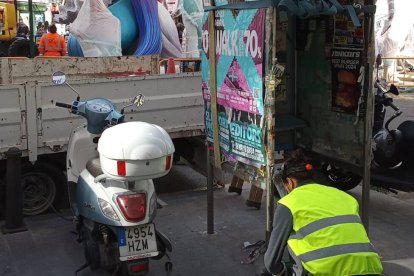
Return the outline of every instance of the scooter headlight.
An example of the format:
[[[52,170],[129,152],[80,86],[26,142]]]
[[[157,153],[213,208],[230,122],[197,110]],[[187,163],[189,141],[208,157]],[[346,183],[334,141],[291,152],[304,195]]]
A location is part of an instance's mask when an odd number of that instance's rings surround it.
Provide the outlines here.
[[[98,202],[102,212],[106,217],[110,219],[119,221],[120,220],[118,216],[113,208],[110,203],[109,203],[103,199],[99,198],[98,197]]]

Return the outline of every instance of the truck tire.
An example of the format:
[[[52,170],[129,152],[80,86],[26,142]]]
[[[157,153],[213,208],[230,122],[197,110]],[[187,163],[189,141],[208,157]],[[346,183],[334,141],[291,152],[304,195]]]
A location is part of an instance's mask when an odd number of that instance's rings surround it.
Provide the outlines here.
[[[30,57],[30,40],[26,39],[15,39],[11,44],[8,50],[8,55],[11,57]],[[36,45],[35,47],[35,56],[39,55],[38,54],[38,50]]]
[[[60,169],[52,164],[44,162],[37,162],[35,165],[27,164],[22,165],[22,170],[21,181],[23,192],[23,214],[27,216],[31,216],[40,214],[48,210],[52,205],[56,210],[61,207],[60,203],[62,202],[63,188],[66,182],[66,178]]]

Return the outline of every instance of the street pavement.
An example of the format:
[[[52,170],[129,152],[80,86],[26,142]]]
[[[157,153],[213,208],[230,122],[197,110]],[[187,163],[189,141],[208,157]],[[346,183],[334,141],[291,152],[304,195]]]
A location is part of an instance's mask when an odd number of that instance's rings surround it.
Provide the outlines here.
[[[390,125],[390,129],[397,128],[400,123],[406,120],[414,120],[414,92],[410,92],[412,93],[401,93],[399,96],[391,95],[392,96],[394,100],[394,104],[403,112],[402,115],[393,120],[393,121]],[[387,115],[390,116],[392,115],[394,111],[390,108],[388,108],[387,111]]]
[[[249,265],[240,263],[249,255],[241,250],[245,241],[255,242],[264,238],[265,230],[265,214],[263,209],[259,211],[246,207],[244,202],[248,192],[248,185],[242,196],[229,195],[223,188],[215,190],[215,234],[207,235],[205,178],[186,166],[176,166],[173,170],[170,178],[166,177],[157,183],[159,191],[175,183],[187,183],[187,191],[165,194],[161,193],[159,197],[166,205],[159,209],[155,220],[156,228],[169,236],[173,244],[173,251],[171,258],[174,266],[172,275],[255,275],[262,267],[262,257],[253,264]],[[72,223],[64,220],[53,213],[24,219],[30,231],[14,234],[0,235],[0,275],[4,276],[67,275],[73,275],[74,271],[84,263],[83,251],[82,246],[75,241],[75,236],[71,232],[74,228]],[[165,259],[158,261],[151,261],[149,275],[167,275],[164,270]],[[94,272],[86,269],[77,275],[83,276],[90,275],[110,275],[101,271]],[[64,210],[64,214],[67,218],[70,211]]]
[[[261,211],[247,207],[245,201],[249,192],[249,185],[245,184],[242,195],[228,194],[226,188],[216,188],[214,194],[214,222],[215,234],[207,235],[206,179],[186,166],[175,166],[170,175],[156,182],[159,197],[166,205],[159,210],[155,221],[157,228],[169,236],[173,244],[173,252],[170,256],[174,266],[172,275],[189,276],[201,276],[254,275],[260,271],[263,266],[263,257],[258,258],[253,264],[242,264],[248,253],[241,250],[244,242],[254,243],[265,238],[265,198],[263,198]],[[0,235],[0,276],[59,276],[74,275],[74,271],[84,263],[82,245],[76,242],[73,232],[74,225],[60,217],[70,218],[70,210],[64,210],[59,215],[52,213],[24,219],[29,231],[14,234]],[[407,193],[396,194],[371,191],[370,218],[370,226],[369,231],[371,240],[380,253],[383,262],[385,274],[391,276],[407,276],[414,275],[414,195]],[[396,126],[403,119],[413,119],[414,93],[400,95],[395,102],[404,111],[404,115],[395,122]],[[150,276],[158,276],[167,275],[164,270],[165,259],[158,261],[150,261]],[[83,276],[94,275],[110,275],[101,271],[93,272],[88,268],[77,275]],[[358,186],[349,193],[360,200],[362,187]],[[1,220],[0,225],[5,223]]]
[[[242,195],[228,194],[226,188],[217,188],[214,193],[215,217],[214,224],[215,234],[207,235],[205,178],[185,166],[176,166],[170,177],[163,178],[158,184],[160,188],[177,183],[188,183],[187,190],[165,194],[161,193],[159,197],[167,204],[159,210],[155,221],[157,228],[169,236],[173,243],[173,252],[171,258],[174,266],[172,275],[192,276],[231,275],[255,275],[264,266],[262,256],[252,264],[242,264],[248,253],[241,250],[244,242],[255,242],[265,238],[265,198],[263,198],[262,210],[247,207],[245,203],[249,190],[249,185],[245,184]],[[73,275],[74,271],[84,263],[82,246],[75,241],[75,236],[71,233],[74,224],[64,220],[54,213],[24,219],[29,230],[25,232],[0,236],[0,276],[44,276]],[[382,257],[386,275],[405,276],[414,275],[414,235],[412,229],[414,222],[414,196],[408,193],[388,194],[371,191],[370,224],[370,237]],[[149,275],[167,275],[164,270],[165,259],[160,261],[151,261]],[[93,272],[88,268],[77,275],[83,276],[92,275],[110,275],[101,271]],[[361,195],[361,186],[349,192],[358,199]],[[70,211],[64,210],[63,214],[68,217]]]

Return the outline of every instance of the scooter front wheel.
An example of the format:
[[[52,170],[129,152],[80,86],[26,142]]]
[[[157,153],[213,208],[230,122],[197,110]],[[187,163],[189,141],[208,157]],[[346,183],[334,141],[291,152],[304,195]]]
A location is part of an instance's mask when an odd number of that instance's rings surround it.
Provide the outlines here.
[[[361,181],[362,177],[356,174],[350,172],[338,167],[334,166],[330,164],[324,164],[322,167],[323,173],[325,174],[329,181],[330,186],[334,187],[343,191],[347,191],[352,189],[356,187]]]

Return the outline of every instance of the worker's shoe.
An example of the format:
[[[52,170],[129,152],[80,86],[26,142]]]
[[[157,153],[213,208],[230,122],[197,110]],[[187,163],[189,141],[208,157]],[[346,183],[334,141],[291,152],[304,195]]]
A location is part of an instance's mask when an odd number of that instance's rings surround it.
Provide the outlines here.
[[[253,207],[257,209],[258,210],[262,209],[261,208],[261,203],[259,202],[255,202],[250,200],[246,200],[246,205],[249,207]]]
[[[229,186],[228,191],[230,193],[238,193],[236,194],[241,195],[242,191],[242,190],[243,189],[239,188],[233,186]]]

